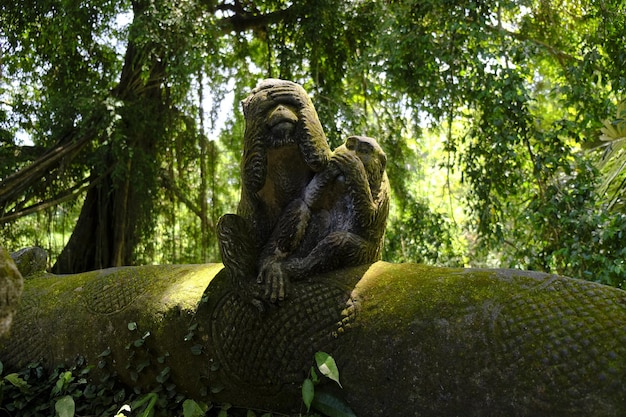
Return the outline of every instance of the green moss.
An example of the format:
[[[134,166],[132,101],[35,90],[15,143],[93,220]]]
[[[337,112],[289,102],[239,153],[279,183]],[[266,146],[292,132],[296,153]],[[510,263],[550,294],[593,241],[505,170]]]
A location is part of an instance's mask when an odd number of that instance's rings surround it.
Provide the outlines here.
[[[371,266],[355,288],[353,295],[368,307],[361,310],[359,318],[369,325],[386,328],[390,326],[396,327],[409,322],[418,317],[428,316],[435,312],[443,313],[447,311],[463,309],[484,302],[504,297],[512,291],[510,283],[494,276],[493,272],[479,270],[470,272],[463,269],[440,268],[414,264],[392,264],[380,262]]]
[[[50,366],[69,362],[80,353],[91,365],[104,361],[126,384],[150,389],[171,378],[180,390],[201,397],[214,388],[224,388],[211,398],[235,404],[244,397],[252,405],[292,405],[294,396],[301,382],[299,369],[308,370],[315,350],[326,350],[334,356],[339,366],[345,397],[358,415],[404,415],[406,410],[418,410],[423,415],[463,415],[468,410],[503,410],[502,415],[619,415],[626,403],[626,297],[623,291],[584,281],[529,272],[505,270],[465,270],[380,262],[372,265],[337,271],[294,285],[292,298],[262,313],[234,295],[220,265],[189,265],[119,268],[64,277],[36,278],[27,282],[22,304],[13,327],[13,340],[4,340],[2,362],[14,365],[16,357],[27,362],[44,356]],[[208,300],[196,308],[202,296]]]
[[[31,279],[27,281],[21,305],[10,336],[0,341],[0,347],[4,347],[5,355],[4,362],[22,365],[45,357],[52,366],[72,360],[76,355],[82,355],[92,364],[98,362],[97,356],[106,349],[111,349],[116,360],[122,360],[127,345],[143,335],[134,334],[128,331],[128,323],[137,323],[141,332],[150,332],[152,340],[167,340],[166,327],[179,327],[178,320],[187,326],[205,289],[222,266],[218,264],[202,265],[180,265],[124,267],[64,276],[49,275]],[[166,351],[170,346],[155,349]],[[187,331],[183,327],[182,335]]]
[[[626,346],[626,294],[622,291],[586,281],[523,271],[503,270],[469,270],[438,268],[419,265],[377,263],[367,271],[352,293],[359,305],[356,322],[356,342],[351,344],[350,355],[338,359],[350,365],[342,370],[349,401],[354,405],[368,397],[367,407],[355,406],[358,415],[402,415],[405,410],[420,410],[422,415],[468,415],[481,410],[487,415],[533,415],[584,416],[619,415],[626,402]],[[380,381],[393,381],[386,385]]]

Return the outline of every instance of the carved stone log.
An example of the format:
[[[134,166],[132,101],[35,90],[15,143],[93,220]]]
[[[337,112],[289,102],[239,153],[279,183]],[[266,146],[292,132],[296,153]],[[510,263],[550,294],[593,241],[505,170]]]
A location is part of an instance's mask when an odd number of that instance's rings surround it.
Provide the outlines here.
[[[300,402],[300,387],[318,349],[332,354],[338,365],[343,389],[336,388],[359,417],[388,415],[419,416],[607,416],[626,415],[626,292],[590,282],[523,271],[456,269],[379,262],[372,265],[335,271],[294,284],[289,299],[262,312],[235,293],[220,264],[128,267],[60,277],[38,277],[28,280],[10,337],[1,340],[0,359],[9,368],[43,358],[49,367],[81,355],[103,372],[114,373],[129,385],[149,390],[158,384],[156,377],[169,368],[170,381],[176,384],[178,390],[198,399],[280,411],[298,410]]]

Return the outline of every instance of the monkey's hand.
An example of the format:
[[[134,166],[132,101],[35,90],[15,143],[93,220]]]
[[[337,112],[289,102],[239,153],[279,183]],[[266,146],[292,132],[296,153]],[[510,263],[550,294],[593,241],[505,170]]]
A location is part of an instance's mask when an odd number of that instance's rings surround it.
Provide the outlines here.
[[[288,279],[281,266],[281,263],[267,260],[263,264],[257,278],[257,283],[263,285],[265,290],[264,295],[266,299],[273,303],[284,300],[286,296],[286,288],[288,284]]]
[[[304,159],[308,166],[312,168],[315,172],[321,172],[326,166],[330,157],[331,152],[321,124],[312,102],[308,96],[300,86],[293,84],[283,84],[274,86],[268,90],[268,101],[276,105],[280,104],[288,106],[294,110],[298,118],[297,126],[300,134],[296,134],[295,138],[300,147]]]
[[[304,93],[297,85],[285,84],[274,86],[267,91],[267,96],[272,103],[277,104],[283,104],[291,106],[297,110],[301,110],[308,106],[308,97]]]
[[[361,159],[355,153],[348,151],[336,152],[333,155],[330,165],[334,167],[343,174],[337,178],[342,178],[345,183],[346,191],[353,201],[355,210],[353,216],[357,223],[367,227],[375,221],[378,207],[373,197],[368,178],[367,171]]]
[[[369,193],[369,185],[366,171],[362,162],[358,156],[351,152],[336,152],[332,157],[331,164],[342,173],[348,186],[360,192],[366,189]]]

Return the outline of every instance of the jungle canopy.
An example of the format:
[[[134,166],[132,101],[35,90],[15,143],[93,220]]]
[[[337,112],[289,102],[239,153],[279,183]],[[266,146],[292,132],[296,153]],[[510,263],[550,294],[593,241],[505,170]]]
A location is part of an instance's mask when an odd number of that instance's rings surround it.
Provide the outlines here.
[[[277,77],[301,83],[312,97],[333,149],[352,133],[376,137],[386,152],[393,200],[383,259],[455,266],[502,266],[555,272],[621,286],[626,278],[624,235],[626,224],[624,154],[626,69],[626,11],[619,1],[384,1],[207,1],[137,0],[120,2],[28,0],[0,5],[0,243],[11,250],[38,244],[50,251],[52,271],[66,274],[113,266],[152,263],[195,263],[219,261],[214,226],[221,213],[233,212],[238,198],[243,125],[239,102],[262,78]]]

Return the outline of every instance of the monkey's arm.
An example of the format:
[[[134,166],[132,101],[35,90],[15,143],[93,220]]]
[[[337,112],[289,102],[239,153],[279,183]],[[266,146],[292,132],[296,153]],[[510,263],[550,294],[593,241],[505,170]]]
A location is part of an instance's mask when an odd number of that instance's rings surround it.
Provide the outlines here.
[[[368,225],[373,222],[378,210],[378,205],[374,199],[371,192],[369,183],[367,173],[359,157],[351,152],[336,152],[331,160],[331,164],[336,164],[344,175],[346,184],[346,189],[354,203],[355,212],[354,214],[357,219],[359,224]]]
[[[253,138],[250,143],[244,143],[244,151],[241,169],[242,181],[243,189],[251,193],[255,193],[261,190],[265,183],[267,171],[267,153],[266,148],[258,138]],[[244,138],[247,139],[252,135],[245,135]]]
[[[354,266],[364,264],[373,261],[377,254],[377,248],[372,246],[366,239],[354,233],[346,231],[337,231],[331,233],[322,239],[307,256],[300,258],[289,257],[283,262],[279,264],[282,275],[291,280],[297,281],[311,276],[315,272],[321,272],[330,270],[340,267]]]
[[[298,199],[289,204],[282,215],[261,255],[257,283],[265,285],[265,296],[273,302],[284,299],[288,282],[287,277],[283,274],[280,262],[288,258],[291,253],[300,245],[307,229],[312,211],[323,210],[330,202],[325,199],[335,200],[337,196],[332,195],[332,186],[342,173],[336,165],[329,164],[325,170],[315,175],[306,188],[302,199]]]
[[[301,242],[309,222],[310,216],[310,210],[306,203],[301,199],[297,199],[288,205],[276,226],[268,242],[262,252],[260,258],[259,272],[257,279],[257,284],[264,284],[265,289],[263,294],[272,302],[284,299],[288,282],[281,269],[277,264],[285,259]]]
[[[299,245],[306,229],[310,218],[310,209],[302,199],[297,199],[288,205],[283,214],[280,218],[268,242],[263,249],[261,255],[262,260],[269,259],[274,259],[279,260],[283,259]]]
[[[335,202],[340,196],[334,195],[334,186],[336,182],[344,182],[343,173],[336,163],[329,163],[324,171],[315,175],[304,190],[303,201],[310,209],[314,211],[327,208]]]
[[[223,263],[234,285],[241,290],[243,294],[248,293],[249,283],[256,273],[256,262],[258,251],[254,233],[252,233],[251,226],[247,219],[241,216],[233,214],[225,214],[219,220],[217,226],[217,231],[218,243]]]

